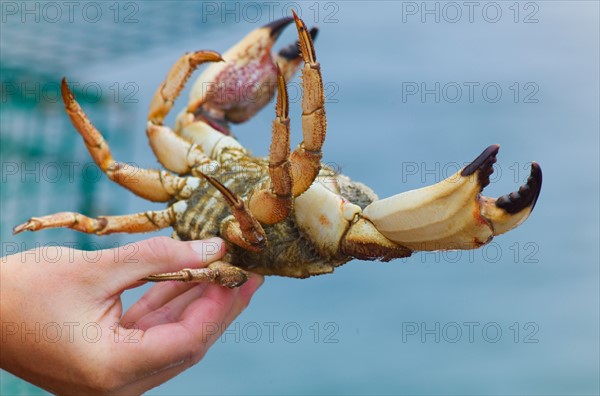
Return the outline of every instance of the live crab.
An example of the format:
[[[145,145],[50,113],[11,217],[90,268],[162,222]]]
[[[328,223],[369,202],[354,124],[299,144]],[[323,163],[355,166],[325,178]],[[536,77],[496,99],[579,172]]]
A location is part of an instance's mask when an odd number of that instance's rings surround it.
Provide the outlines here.
[[[159,162],[170,172],[137,168],[114,160],[102,135],[87,118],[63,78],[62,95],[67,113],[95,161],[110,179],[143,198],[156,202],[168,202],[167,209],[120,216],[102,216],[90,218],[78,213],[64,212],[32,219],[14,228],[14,233],[60,227],[101,235],[119,232],[138,233],[173,227],[173,238],[189,241],[218,235],[227,241],[227,259],[202,268],[148,276],[145,281],[208,281],[235,288],[247,280],[247,272],[302,278],[331,272],[337,267],[353,259],[386,261],[411,255],[412,251],[421,251],[477,248],[522,223],[531,213],[541,190],[542,172],[534,161],[528,181],[517,191],[496,199],[479,194],[488,183],[499,147],[495,145],[489,147],[471,163],[449,178],[431,186],[406,192],[381,200],[367,186],[354,181],[321,163],[326,124],[322,78],[313,43],[318,29],[308,30],[302,20],[294,16],[275,21],[252,32],[222,56],[212,50],[184,54],[173,66],[151,101],[147,127],[149,142]],[[255,158],[231,135],[230,124],[247,121],[274,97],[273,86],[277,87],[276,114],[272,129],[272,144],[268,158]],[[290,154],[287,82],[303,64],[302,126],[303,142]],[[197,67],[206,62],[212,62],[195,83],[188,107],[179,114],[174,130],[162,124],[187,80]],[[282,30],[294,20],[300,39],[273,57],[270,50]]]

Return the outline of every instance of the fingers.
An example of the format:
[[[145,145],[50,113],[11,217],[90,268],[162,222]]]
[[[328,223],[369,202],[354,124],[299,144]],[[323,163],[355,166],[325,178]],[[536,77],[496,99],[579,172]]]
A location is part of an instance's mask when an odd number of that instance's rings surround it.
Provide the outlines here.
[[[200,284],[192,284],[193,287],[177,296],[159,308],[153,311],[148,313],[139,319],[135,321],[135,328],[145,331],[146,330],[157,325],[171,323],[179,321],[181,315],[188,306],[197,299],[201,298],[208,284],[209,283],[202,283]]]
[[[164,368],[156,370],[153,374],[144,377],[137,381],[130,384],[119,390],[119,393],[128,394],[140,394],[164,383],[197,363],[204,355],[210,346],[220,337],[222,333],[231,323],[247,306],[255,291],[262,285],[264,278],[260,275],[252,274],[249,280],[241,287],[237,289],[237,294],[232,303],[228,313],[225,316],[223,322],[204,322],[204,327],[207,331],[202,334],[201,338],[207,341],[201,343],[199,348],[194,350],[193,345],[198,345],[198,343],[190,342],[186,352],[193,351],[193,352],[178,357],[174,356],[170,357],[170,363],[165,365]],[[212,287],[218,289],[217,285],[209,285]],[[191,293],[195,290],[189,290],[186,295]],[[188,313],[193,316],[194,312],[191,311]]]
[[[249,304],[252,297],[256,291],[264,283],[264,277],[261,275],[250,273],[251,275],[248,281],[240,288],[239,293],[225,319],[221,324],[222,330],[217,334],[212,334],[207,341],[208,342],[207,347],[208,348],[220,337],[222,333],[243,311]]]
[[[144,332],[140,343],[131,345],[134,350],[124,353],[123,359],[130,361],[134,364],[142,360],[146,363],[140,369],[139,376],[145,376],[149,373],[159,372],[167,367],[183,364],[182,371],[198,362],[205,355],[207,348],[207,340],[214,323],[221,323],[229,312],[239,292],[239,288],[229,289],[215,285],[209,284],[204,292],[203,297],[191,303],[182,313],[180,321],[173,323],[160,325],[150,328]]]
[[[99,268],[105,281],[113,286],[113,291],[121,291],[145,276],[157,273],[177,271],[186,268],[201,268],[223,257],[225,253],[225,246],[222,240],[218,238],[212,238],[204,240],[184,242],[165,237],[156,237],[115,249],[114,256],[106,265]]]
[[[124,352],[124,359],[138,361],[142,360],[146,363],[143,368],[147,373],[142,383],[149,388],[157,385],[195,364],[203,357],[207,350],[222,333],[232,320],[239,315],[248,304],[252,296],[261,284],[263,280],[262,276],[253,275],[242,287],[231,289],[212,284],[208,284],[201,297],[190,303],[181,314],[179,322],[154,326],[145,331],[140,343],[128,345],[136,351],[129,350]],[[147,376],[148,371],[153,372],[152,378]],[[191,294],[193,290],[186,292]]]
[[[151,313],[159,309],[170,301],[192,289],[203,284],[174,282],[163,282],[155,285],[148,291],[135,303],[130,307],[119,322],[126,328],[133,328],[139,326],[139,320],[146,315]]]

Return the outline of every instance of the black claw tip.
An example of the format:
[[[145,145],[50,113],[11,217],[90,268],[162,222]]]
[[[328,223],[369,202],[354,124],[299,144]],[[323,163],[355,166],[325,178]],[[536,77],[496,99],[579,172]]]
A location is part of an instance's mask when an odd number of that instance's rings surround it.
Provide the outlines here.
[[[267,24],[262,27],[270,30],[270,36],[273,38],[277,38],[281,33],[287,25],[289,25],[295,19],[292,17],[286,17],[274,21]]]
[[[499,145],[491,145],[482,152],[475,160],[465,167],[461,173],[461,176],[467,177],[478,171],[478,181],[482,189],[486,187],[489,183],[489,177],[493,172],[493,165],[496,161],[496,156],[499,150]]]
[[[499,197],[496,202],[496,206],[511,214],[517,213],[531,205],[531,210],[535,209],[534,208],[541,190],[542,182],[542,174],[541,167],[535,162],[533,162],[531,168],[531,172],[525,185],[521,186],[518,191]]]
[[[279,55],[284,58],[288,60],[292,60],[300,57],[300,44],[298,40],[296,42],[284,48],[279,51]],[[309,32],[313,41],[315,40],[318,34],[319,29],[316,27],[312,27]]]

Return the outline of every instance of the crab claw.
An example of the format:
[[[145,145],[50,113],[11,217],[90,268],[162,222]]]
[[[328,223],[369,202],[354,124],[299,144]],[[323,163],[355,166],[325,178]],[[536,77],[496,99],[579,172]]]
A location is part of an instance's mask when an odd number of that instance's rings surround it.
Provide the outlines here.
[[[284,76],[288,80],[296,73],[301,64],[302,60],[296,43],[280,51],[275,59],[270,51],[284,28],[295,20],[289,17],[274,21],[251,32],[242,40],[223,55],[224,62],[210,65],[201,75],[195,83],[192,90],[188,112],[195,114],[196,118],[202,118],[217,130],[228,134],[227,122],[242,123],[249,119],[271,101],[277,89],[277,61]],[[315,38],[318,31],[314,27],[311,33]]]
[[[487,197],[481,197],[480,200],[482,204],[482,216],[490,221],[494,229],[494,235],[500,235],[516,227],[525,221],[533,210],[540,192],[542,183],[542,174],[541,167],[534,161],[531,166],[531,171],[529,176],[525,185],[521,186],[519,190],[500,197],[496,199]]]
[[[526,183],[518,191],[503,196],[497,199],[481,196],[481,192],[489,183],[499,146],[494,145],[489,147],[471,163],[452,176],[434,185],[402,193],[383,200],[373,202],[363,210],[363,215],[373,223],[378,231],[389,239],[412,250],[428,250],[473,249],[489,242],[496,235],[502,234],[517,226],[527,219],[534,207],[541,189],[542,179],[541,169],[537,163],[532,164],[531,174]]]

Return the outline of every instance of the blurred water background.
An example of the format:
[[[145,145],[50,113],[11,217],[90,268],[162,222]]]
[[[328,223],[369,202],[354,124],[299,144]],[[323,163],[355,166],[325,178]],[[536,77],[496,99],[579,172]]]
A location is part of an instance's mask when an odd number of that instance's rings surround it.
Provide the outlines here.
[[[3,2],[1,30],[2,94],[2,255],[51,243],[96,249],[143,239],[145,235],[96,237],[59,229],[13,236],[10,228],[31,216],[73,209],[90,215],[131,213],[162,207],[132,196],[93,170],[85,147],[68,122],[55,91],[63,74],[81,86],[78,95],[92,120],[106,136],[117,159],[150,168],[159,167],[144,136],[145,118],[150,98],[174,61],[184,52],[199,49],[224,51],[254,28],[289,14],[289,7],[299,7],[307,24],[322,28],[315,46],[326,83],[328,130],[323,159],[354,179],[367,183],[382,197],[428,185],[447,177],[493,142],[502,145],[494,177],[485,192],[494,197],[514,190],[527,178],[529,161],[538,160],[544,172],[543,192],[528,223],[474,252],[418,253],[409,259],[386,263],[354,261],[336,270],[335,274],[303,280],[269,278],[241,317],[198,365],[148,394],[418,394],[591,395],[599,392],[599,9],[596,1],[470,2],[329,1],[325,2],[125,2],[113,3],[78,2],[72,16],[62,2]],[[268,154],[273,105],[249,122],[234,129],[241,142],[259,156]],[[1,394],[35,394],[44,392],[2,371]],[[300,106],[291,89],[293,146],[300,140]],[[289,27],[278,43],[283,46],[296,39],[294,29]],[[143,288],[125,294],[126,307],[141,297]],[[187,89],[176,107],[185,106]]]

